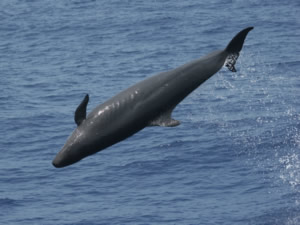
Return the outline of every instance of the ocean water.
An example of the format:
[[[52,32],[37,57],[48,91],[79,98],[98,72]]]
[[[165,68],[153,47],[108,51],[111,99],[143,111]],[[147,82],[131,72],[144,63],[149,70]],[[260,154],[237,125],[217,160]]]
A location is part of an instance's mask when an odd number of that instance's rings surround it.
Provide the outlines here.
[[[180,1],[123,1],[119,0],[105,1],[79,0],[58,1],[24,0],[1,0],[0,5],[0,116],[0,224],[82,224],[236,224],[293,225],[300,224],[300,67],[300,1],[214,0],[206,2],[194,0]],[[50,163],[75,127],[73,116],[76,108],[86,93],[90,94],[89,111],[123,89],[153,74],[171,69],[215,50],[224,48],[236,33],[247,26],[255,26],[254,30],[249,33],[237,64],[238,73],[232,73],[224,68],[187,97],[174,111],[174,118],[181,121],[181,125],[173,128],[155,127],[146,128],[130,138],[64,169],[55,169]]]

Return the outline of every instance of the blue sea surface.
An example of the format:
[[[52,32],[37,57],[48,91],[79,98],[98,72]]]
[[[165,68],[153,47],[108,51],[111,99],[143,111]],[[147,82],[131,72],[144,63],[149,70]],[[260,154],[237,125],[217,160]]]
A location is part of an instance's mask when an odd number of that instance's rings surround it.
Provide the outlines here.
[[[44,0],[1,0],[0,5],[0,161],[0,224],[44,224],[82,225],[87,224],[203,224],[300,225],[300,23],[300,2],[296,0],[281,1],[237,0],[223,0],[201,1],[194,0],[136,1],[113,0],[109,1],[77,0],[56,1]],[[176,127],[148,127],[131,137],[75,164],[61,169],[54,168],[51,162],[75,127],[74,112],[86,93],[90,94],[89,112],[96,106],[131,85],[154,74],[174,68],[216,50],[223,49],[236,33],[249,26],[256,27],[248,36],[236,66],[238,72],[232,73],[225,67],[197,89],[174,109],[173,117],[182,123]]]

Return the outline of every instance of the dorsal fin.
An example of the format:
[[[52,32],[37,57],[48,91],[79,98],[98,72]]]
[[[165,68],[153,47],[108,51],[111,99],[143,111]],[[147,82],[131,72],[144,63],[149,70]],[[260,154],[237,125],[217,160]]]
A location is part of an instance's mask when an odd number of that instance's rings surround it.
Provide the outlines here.
[[[84,119],[86,119],[86,110],[89,99],[89,95],[87,93],[86,95],[80,104],[77,108],[75,112],[75,114],[74,118],[75,122],[77,125],[78,127],[81,124]]]

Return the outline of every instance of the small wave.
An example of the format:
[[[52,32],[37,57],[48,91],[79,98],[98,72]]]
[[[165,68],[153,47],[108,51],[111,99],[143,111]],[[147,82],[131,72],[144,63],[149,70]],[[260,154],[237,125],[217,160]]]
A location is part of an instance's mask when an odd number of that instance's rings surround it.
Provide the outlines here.
[[[0,206],[3,206],[0,208],[7,208],[16,206],[20,205],[18,200],[16,200],[9,198],[0,198]]]
[[[253,224],[280,225],[296,225],[300,224],[300,219],[299,212],[300,214],[299,208],[283,207],[271,212],[266,212],[263,214],[255,218],[251,219],[249,224]]]

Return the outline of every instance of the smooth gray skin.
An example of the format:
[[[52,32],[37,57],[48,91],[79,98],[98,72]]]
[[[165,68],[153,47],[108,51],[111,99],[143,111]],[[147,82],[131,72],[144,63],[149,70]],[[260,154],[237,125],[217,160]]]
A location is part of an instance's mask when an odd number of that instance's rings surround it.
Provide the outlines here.
[[[56,167],[64,167],[77,162],[85,157],[95,153],[104,149],[133,135],[147,126],[176,126],[181,123],[171,118],[172,111],[182,100],[200,85],[221,69],[226,60],[226,65],[231,71],[235,72],[234,64],[242,47],[247,34],[254,27],[250,27],[243,30],[236,35],[224,50],[216,51],[199,59],[183,65],[170,71],[160,73],[144,80],[136,84],[121,92],[104,103],[98,106],[86,116],[86,108],[89,98],[87,94],[84,99],[75,112],[75,121],[78,125],[52,163]]]

